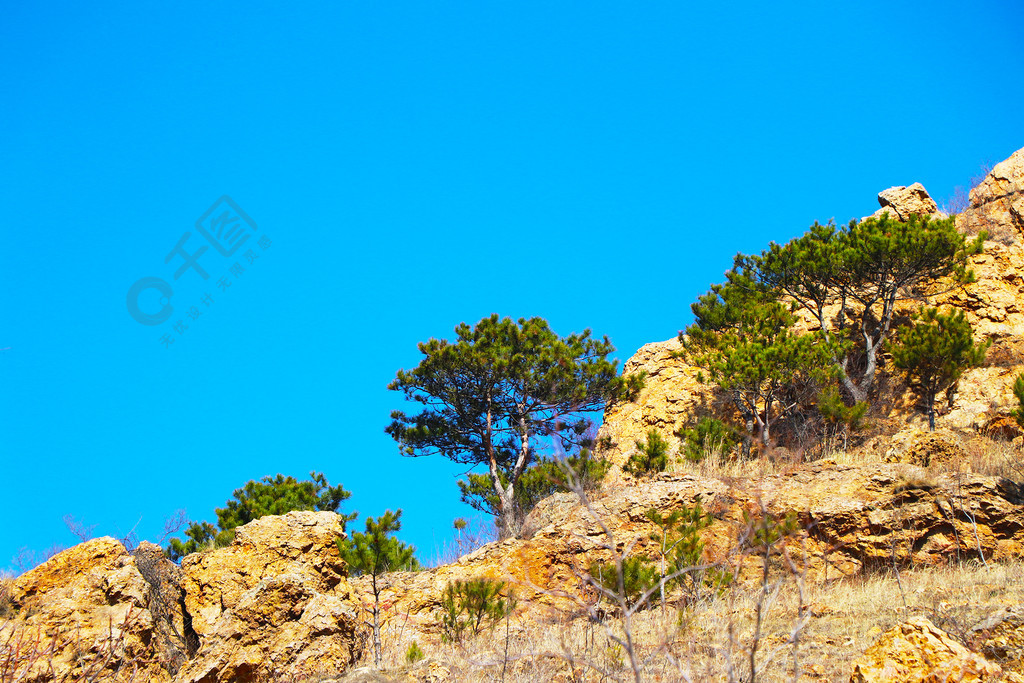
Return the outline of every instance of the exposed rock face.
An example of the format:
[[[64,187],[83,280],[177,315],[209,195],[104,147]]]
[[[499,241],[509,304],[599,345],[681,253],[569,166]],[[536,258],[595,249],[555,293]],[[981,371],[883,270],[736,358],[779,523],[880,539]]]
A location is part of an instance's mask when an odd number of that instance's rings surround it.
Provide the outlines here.
[[[266,680],[292,676],[342,673],[356,660],[361,648],[355,634],[356,616],[350,603],[346,564],[340,559],[335,540],[343,535],[340,517],[334,513],[295,512],[279,517],[266,517],[239,528],[234,542],[226,548],[188,556],[180,568],[164,558],[161,548],[144,542],[132,555],[115,539],[104,538],[86,542],[60,554],[9,584],[14,619],[1,627],[0,643],[39,641],[17,673],[26,682],[54,680],[50,665],[60,680],[220,682]]]
[[[7,626],[17,634],[14,638],[31,642],[39,638],[31,659],[23,661],[20,680],[32,681],[54,680],[49,668],[67,680],[150,681],[169,681],[181,660],[182,642],[167,638],[167,624],[161,625],[153,612],[163,613],[154,601],[154,590],[139,571],[135,560],[118,541],[108,537],[92,540],[60,553],[13,582],[10,597],[18,612]]]
[[[891,217],[905,222],[911,214],[932,215],[938,213],[938,208],[935,202],[929,195],[921,183],[915,183],[910,186],[896,186],[883,191],[878,194],[878,201],[881,207],[873,216],[878,217],[887,212]]]
[[[1017,673],[1024,673],[1024,605],[1017,605],[1001,610],[973,628],[971,633],[981,641],[980,651],[989,658],[1000,663],[1004,668]]]
[[[226,611],[207,635],[206,643],[196,658],[189,662],[174,681],[182,683],[246,682],[281,677],[343,672],[354,663],[359,653],[355,631],[356,616],[351,607],[342,598],[317,592],[308,577],[294,574],[283,574],[262,579],[255,587],[239,596],[232,609]]]
[[[957,442],[956,436],[948,430],[942,430],[931,432],[919,429],[910,429],[899,432],[889,440],[890,446],[884,457],[886,462],[899,463],[907,463],[923,467],[940,464],[955,471],[967,458],[965,451]]]
[[[285,515],[265,517],[238,528],[233,543],[226,548],[187,556],[182,563],[185,603],[202,644],[195,657],[184,667],[175,680],[183,683],[244,682],[262,678],[317,674],[321,669],[340,674],[357,659],[360,648],[355,636],[356,616],[350,605],[346,565],[339,555],[335,540],[344,536],[339,515],[329,512],[291,512]]]
[[[254,588],[265,578],[287,573],[303,577],[315,592],[345,597],[348,587],[344,580],[348,570],[337,549],[335,540],[344,536],[340,518],[336,513],[303,511],[262,518],[238,528],[233,542],[227,548],[186,556],[182,561],[186,607],[192,618],[192,627],[201,638],[210,634],[223,611],[233,609],[245,592]]]
[[[646,439],[647,430],[655,428],[670,442],[670,457],[678,452],[678,439],[674,437],[675,432],[699,415],[721,410],[720,401],[712,387],[697,380],[699,370],[675,355],[683,349],[678,339],[674,338],[667,341],[647,344],[625,363],[622,374],[647,373],[646,385],[634,401],[612,405],[606,410],[600,436],[611,440],[611,447],[602,452],[619,470],[635,449],[635,443]]]
[[[801,543],[794,539],[794,553],[807,552],[807,575],[811,581],[853,576],[868,566],[890,566],[892,561],[942,565],[958,557],[977,557],[979,548],[988,560],[1024,557],[1024,495],[1014,484],[1001,479],[968,474],[931,475],[922,468],[900,464],[845,466],[823,460],[792,473],[743,482],[665,474],[626,486],[610,486],[594,498],[593,508],[612,531],[619,546],[635,541],[635,553],[655,552],[649,537],[655,528],[644,515],[651,507],[663,513],[698,503],[715,517],[713,524],[702,532],[707,560],[739,564],[741,580],[759,580],[759,558],[737,554],[737,539],[745,533],[744,513],[758,514],[762,503],[772,515],[796,514],[801,527],[808,530]],[[490,544],[452,564],[413,574],[393,574],[383,599],[400,615],[410,614],[406,634],[436,631],[436,615],[445,585],[456,578],[485,577],[511,580],[523,604],[557,604],[550,591],[582,589],[581,576],[592,559],[607,559],[606,538],[591,515],[572,494],[557,494],[541,502],[526,520],[525,529],[531,537]],[[362,579],[352,581],[356,594],[367,594]]]
[[[917,617],[897,626],[884,634],[854,665],[850,683],[941,683],[947,681],[974,682],[999,680],[1003,674],[1001,668],[983,657],[971,652],[925,618]]]
[[[990,233],[990,239],[1008,245],[1019,244],[1024,233],[1024,153],[1022,148],[1002,162],[996,165],[981,183],[970,192],[970,208],[959,217],[958,226],[970,234],[975,234],[984,229]]]

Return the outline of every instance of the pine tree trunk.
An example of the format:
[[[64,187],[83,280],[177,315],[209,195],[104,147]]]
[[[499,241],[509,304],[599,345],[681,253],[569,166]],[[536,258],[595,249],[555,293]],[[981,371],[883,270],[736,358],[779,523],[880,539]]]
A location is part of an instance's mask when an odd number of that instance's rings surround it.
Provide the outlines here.
[[[373,611],[373,641],[374,649],[375,665],[379,670],[381,663],[381,645],[379,619],[379,601],[375,597],[375,601]]]

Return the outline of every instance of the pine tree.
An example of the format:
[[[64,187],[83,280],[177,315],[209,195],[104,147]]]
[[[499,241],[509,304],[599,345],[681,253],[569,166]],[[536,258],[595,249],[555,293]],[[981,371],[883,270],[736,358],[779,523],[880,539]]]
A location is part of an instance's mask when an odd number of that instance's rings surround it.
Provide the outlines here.
[[[380,617],[380,595],[384,588],[383,574],[393,571],[418,571],[421,567],[414,555],[415,547],[403,543],[391,535],[401,530],[401,508],[395,512],[388,510],[376,520],[369,516],[365,523],[365,533],[353,533],[351,539],[339,539],[337,543],[341,557],[346,561],[351,576],[367,575],[371,577],[371,586],[374,598],[370,625],[373,631],[375,665],[379,667],[381,662]]]
[[[696,321],[679,335],[685,354],[692,363],[707,371],[711,380],[731,395],[734,404],[746,421],[748,434],[756,437],[765,445],[769,444],[771,426],[799,405],[798,390],[805,385],[828,379],[830,359],[836,353],[828,340],[819,334],[796,335],[789,328],[796,320],[790,308],[777,301],[774,292],[753,280],[742,271],[734,270],[727,273],[727,283],[714,286],[691,307]]]
[[[784,245],[773,244],[758,256],[737,256],[736,266],[759,284],[780,295],[784,295],[813,316],[834,352],[832,359],[844,388],[855,403],[865,400],[874,381],[880,354],[889,335],[897,301],[920,296],[923,290],[934,289],[940,280],[948,286],[957,286],[974,281],[974,276],[967,266],[968,256],[981,252],[987,234],[983,233],[970,243],[957,231],[953,220],[913,215],[904,223],[883,213],[882,217],[851,222],[840,231],[833,226],[815,223],[808,232]]]
[[[606,359],[615,349],[607,339],[594,340],[589,330],[561,338],[541,318],[513,320],[492,315],[472,327],[463,322],[456,329],[456,342],[434,339],[418,345],[423,358],[415,369],[399,371],[389,388],[403,393],[407,400],[421,404],[424,410],[412,416],[396,410],[386,431],[396,440],[404,456],[440,455],[458,463],[485,467],[494,493],[500,533],[504,539],[518,532],[521,515],[516,496],[524,473],[537,458],[541,439],[554,438],[563,452],[573,452],[587,437],[590,425],[586,413],[604,408],[608,402],[636,391],[642,384],[642,377],[618,378],[617,363]]]
[[[982,365],[991,341],[975,344],[971,327],[962,311],[953,311],[947,314],[940,313],[937,308],[923,308],[914,316],[915,324],[901,328],[897,341],[889,345],[895,367],[905,371],[910,384],[924,401],[927,409],[930,432],[935,428],[934,402],[938,393],[949,388],[957,382],[966,368]]]
[[[309,480],[300,481],[290,476],[263,477],[259,482],[249,481],[245,486],[234,491],[232,500],[228,500],[223,508],[215,509],[218,520],[217,528],[208,522],[191,522],[185,533],[187,540],[171,539],[167,552],[168,556],[175,561],[188,554],[204,549],[227,546],[233,540],[236,528],[267,515],[281,515],[291,511],[304,510],[337,512],[342,502],[352,495],[340,485],[331,487],[323,473],[311,472]],[[343,524],[355,518],[355,513],[346,515],[339,513]]]

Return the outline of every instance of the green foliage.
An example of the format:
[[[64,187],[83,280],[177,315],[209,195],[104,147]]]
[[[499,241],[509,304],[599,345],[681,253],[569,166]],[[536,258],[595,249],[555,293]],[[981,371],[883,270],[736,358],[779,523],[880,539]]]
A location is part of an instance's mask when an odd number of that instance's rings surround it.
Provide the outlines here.
[[[953,311],[945,315],[937,309],[925,307],[914,315],[915,324],[901,328],[897,341],[889,345],[895,367],[905,371],[910,385],[925,402],[929,418],[930,429],[934,431],[934,402],[938,392],[948,389],[957,382],[965,369],[981,365],[984,361],[990,341],[974,344],[971,326],[962,311]]]
[[[617,363],[606,359],[614,349],[608,339],[594,340],[589,330],[564,337],[557,336],[542,318],[513,320],[492,315],[472,327],[463,322],[456,329],[456,341],[432,339],[418,345],[423,358],[415,369],[399,371],[389,388],[403,393],[407,400],[421,404],[422,411],[412,416],[396,410],[386,431],[396,440],[403,456],[440,455],[461,464],[486,467],[494,497],[491,506],[498,516],[502,537],[514,535],[522,515],[517,498],[520,479],[537,458],[538,439],[553,438],[565,452],[570,452],[585,440],[589,425],[584,414],[604,408],[609,401],[634,394],[643,384],[642,376],[617,377]]]
[[[833,361],[845,389],[856,402],[865,400],[874,380],[879,354],[890,331],[896,302],[901,299],[918,296],[941,280],[955,286],[974,281],[974,276],[967,266],[969,256],[980,252],[987,235],[983,233],[970,243],[956,228],[953,219],[939,220],[913,215],[904,223],[886,215],[852,222],[839,231],[834,224],[823,225],[816,223],[802,236],[782,245],[773,243],[758,256],[738,256],[735,265],[757,284],[779,295],[784,295],[816,318],[833,354]],[[827,308],[838,303],[844,312],[834,317]]]
[[[651,539],[657,544],[661,568],[661,577],[666,579],[665,587],[679,586],[693,599],[697,599],[703,587],[712,586],[720,590],[732,582],[732,575],[713,567],[702,567],[704,544],[700,535],[701,530],[710,526],[713,521],[711,514],[704,512],[698,501],[692,507],[684,506],[665,515],[652,508],[646,512],[646,517],[658,527],[658,531],[651,534]]]
[[[191,553],[218,547],[217,542],[218,530],[211,523],[205,522],[191,522],[184,533],[186,540],[171,537],[166,553],[174,562]],[[231,542],[229,537],[223,545]]]
[[[422,568],[414,556],[415,548],[405,544],[391,535],[401,530],[401,508],[395,512],[388,510],[375,520],[371,516],[366,519],[364,533],[357,532],[347,539],[340,538],[336,541],[341,558],[346,561],[351,576],[368,575],[371,579],[371,586],[374,599],[372,610],[372,621],[368,623],[372,628],[375,663],[378,667],[381,663],[382,649],[380,634],[380,595],[383,588],[381,578],[385,573],[393,571],[417,571]]]
[[[669,444],[655,428],[648,431],[646,442],[635,441],[636,450],[624,466],[624,470],[636,476],[640,476],[654,472],[660,472],[665,470],[668,462],[667,455]]]
[[[630,606],[641,602],[648,603],[652,591],[659,585],[660,577],[658,569],[650,558],[637,555],[621,558],[622,573],[621,578],[615,561],[601,562],[592,562],[588,570],[590,577],[602,588],[612,594],[622,596]]]
[[[388,510],[376,519],[368,517],[365,522],[365,532],[354,532],[349,539],[337,539],[340,556],[346,561],[351,576],[369,575],[374,581],[384,573],[394,571],[418,571],[423,568],[415,557],[415,547],[404,543],[391,535],[401,530],[401,508],[395,512]]]
[[[224,547],[233,540],[235,528],[268,515],[281,515],[291,511],[302,510],[337,512],[340,504],[352,495],[340,485],[332,487],[322,473],[311,472],[309,480],[298,481],[293,477],[280,475],[263,477],[259,482],[251,481],[233,492],[233,500],[227,500],[225,507],[215,510],[218,520],[217,528],[208,522],[192,522],[185,532],[186,540],[172,538],[166,554],[175,561],[190,553],[216,547]],[[343,523],[355,518],[356,514],[345,515],[340,513]]]
[[[790,309],[777,301],[775,292],[758,283],[739,269],[728,272],[726,283],[714,286],[691,307],[696,321],[679,336],[690,362],[707,371],[711,380],[732,396],[733,402],[745,419],[749,433],[760,438],[762,443],[769,444],[771,426],[800,404],[798,392],[809,385],[828,380],[835,347],[821,334],[795,334],[789,329],[796,320]]]
[[[682,428],[679,432],[682,447],[681,451],[684,458],[691,462],[698,462],[710,453],[718,452],[723,454],[730,453],[737,445],[735,430],[720,420],[705,415],[699,419],[693,428]]]
[[[414,665],[425,657],[425,654],[416,641],[413,641],[407,649],[405,657],[407,664]]]
[[[827,450],[835,447],[842,436],[844,451],[847,445],[850,432],[859,430],[869,406],[868,401],[860,401],[849,407],[843,399],[837,386],[831,385],[820,391],[817,402],[817,408],[824,421],[823,438],[823,445]]]
[[[1018,402],[1018,408],[1013,411],[1012,414],[1020,425],[1024,427],[1024,373],[1020,373],[1016,378],[1013,385],[1012,390]]]
[[[749,532],[746,542],[753,549],[764,554],[770,553],[779,542],[799,532],[801,528],[798,517],[794,511],[783,517],[777,517],[766,513],[757,518],[744,509],[743,516],[743,523]]]
[[[869,405],[866,401],[859,402],[852,406],[847,406],[836,386],[828,386],[819,395],[817,407],[824,420],[831,425],[843,425],[852,430],[856,430],[860,428]]]
[[[597,488],[611,465],[606,459],[595,457],[590,449],[582,448],[579,455],[569,456],[559,462],[551,458],[540,457],[520,476],[519,486],[514,489],[515,516],[516,522],[519,526],[536,504],[550,495],[571,490],[563,467],[569,468],[577,482],[589,491]],[[462,501],[482,512],[498,516],[500,512],[499,497],[495,492],[489,475],[469,473],[466,480],[458,480]],[[502,473],[502,484],[507,486],[507,477]]]
[[[465,638],[478,635],[486,628],[491,629],[514,610],[517,604],[516,597],[506,590],[506,582],[485,578],[448,583],[442,596],[441,610],[442,641],[460,643]]]

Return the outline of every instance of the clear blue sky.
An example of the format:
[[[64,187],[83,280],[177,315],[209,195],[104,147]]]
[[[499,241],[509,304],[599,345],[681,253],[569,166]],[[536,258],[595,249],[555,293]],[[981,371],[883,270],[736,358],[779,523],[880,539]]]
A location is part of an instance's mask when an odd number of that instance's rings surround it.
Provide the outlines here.
[[[452,518],[471,512],[458,501],[455,466],[441,459],[403,459],[383,430],[400,399],[385,388],[397,370],[417,364],[416,343],[487,315],[544,316],[561,335],[589,327],[613,340],[623,361],[644,343],[670,338],[689,322],[689,304],[722,276],[734,256],[801,233],[813,220],[846,220],[873,212],[878,190],[919,180],[938,198],[1024,145],[1023,7],[1016,1],[895,3],[420,3],[6,3],[0,13],[0,349],[0,445],[3,455],[4,524],[0,525],[0,569],[19,550],[74,543],[61,518],[71,513],[105,535],[136,529],[142,538],[157,539],[165,517],[182,507],[195,519],[210,519],[238,485],[266,474],[322,472],[354,493],[346,508],[375,516],[387,508],[405,508],[405,533],[428,561],[451,533]],[[193,269],[172,280],[181,258],[163,261],[187,231],[191,253],[203,243],[195,222],[226,193],[258,226],[241,250],[227,258],[210,249],[199,258],[212,280],[202,281]],[[126,296],[133,283],[148,275],[174,283],[176,312],[165,326],[142,326],[127,313]],[[184,316],[193,305],[206,311],[195,321]],[[189,326],[179,333],[167,327],[180,317]]]

